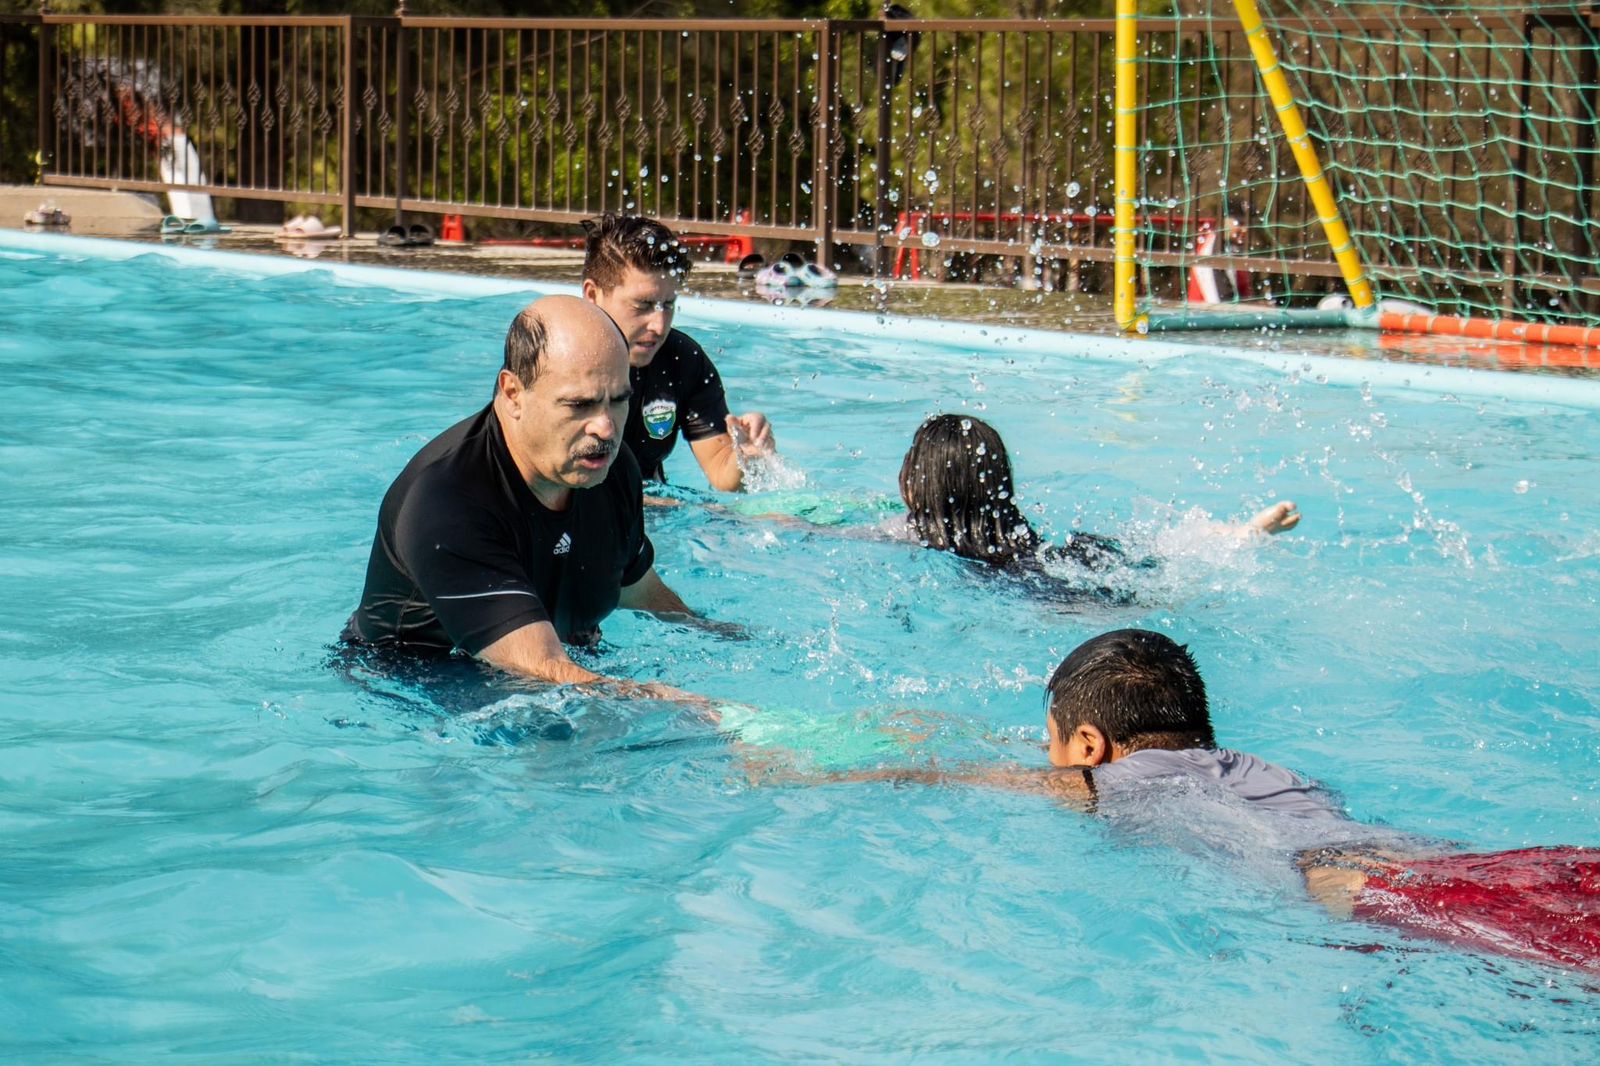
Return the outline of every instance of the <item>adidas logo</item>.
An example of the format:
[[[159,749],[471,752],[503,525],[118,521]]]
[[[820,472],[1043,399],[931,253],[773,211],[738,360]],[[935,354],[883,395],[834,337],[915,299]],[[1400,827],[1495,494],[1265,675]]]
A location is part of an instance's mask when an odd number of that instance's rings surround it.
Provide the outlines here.
[[[571,548],[571,539],[570,534],[564,532],[559,539],[554,547],[553,552],[554,555],[560,555],[569,553]]]

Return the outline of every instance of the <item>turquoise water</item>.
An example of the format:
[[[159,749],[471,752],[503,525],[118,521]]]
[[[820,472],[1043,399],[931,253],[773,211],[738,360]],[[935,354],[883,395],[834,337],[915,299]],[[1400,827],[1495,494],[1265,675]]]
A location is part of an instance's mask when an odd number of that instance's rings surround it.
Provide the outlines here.
[[[1600,841],[1600,493],[1594,491],[1600,400],[1595,384],[1475,373],[1259,360],[1167,348],[687,302],[679,321],[713,351],[737,408],[770,413],[786,460],[761,497],[832,525],[777,523],[693,504],[650,515],[661,573],[694,606],[756,632],[737,644],[622,613],[609,620],[595,668],[758,705],[768,718],[741,739],[667,704],[619,704],[522,689],[480,675],[358,683],[328,665],[328,645],[356,601],[380,495],[416,447],[487,399],[505,325],[529,293],[444,279],[296,270],[227,257],[187,261],[106,244],[123,261],[0,235],[0,604],[0,1058],[24,1061],[676,1061],[1305,1060],[1589,1058],[1600,1030],[1600,993],[1592,978],[1435,947],[1326,917],[1307,901],[1278,855],[1209,856],[1172,839],[1143,842],[1029,796],[864,784],[754,787],[750,759],[829,767],[1039,756],[1042,682],[1066,649],[1104,628],[1144,624],[1191,643],[1211,687],[1219,737],[1339,788],[1356,817],[1484,848]],[[923,416],[964,407],[994,422],[1011,444],[1026,507],[1043,529],[1110,532],[1165,562],[1117,577],[1131,606],[1059,606],[951,559],[868,534],[889,510],[902,451]],[[1204,517],[1240,517],[1278,497],[1300,502],[1302,529],[1253,548],[1209,535]]]

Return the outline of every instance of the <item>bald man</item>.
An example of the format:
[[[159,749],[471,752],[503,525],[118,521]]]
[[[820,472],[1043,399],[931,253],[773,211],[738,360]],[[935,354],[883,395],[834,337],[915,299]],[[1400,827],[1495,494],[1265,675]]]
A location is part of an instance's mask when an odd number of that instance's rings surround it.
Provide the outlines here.
[[[360,606],[348,622],[344,640],[438,656],[458,649],[495,666],[560,684],[608,680],[572,662],[563,645],[597,642],[600,622],[618,606],[678,619],[695,617],[653,571],[654,550],[643,529],[640,467],[620,440],[630,401],[628,345],[608,316],[596,306],[574,297],[554,296],[538,300],[519,313],[509,330],[492,403],[427,444],[396,479],[383,500]]]

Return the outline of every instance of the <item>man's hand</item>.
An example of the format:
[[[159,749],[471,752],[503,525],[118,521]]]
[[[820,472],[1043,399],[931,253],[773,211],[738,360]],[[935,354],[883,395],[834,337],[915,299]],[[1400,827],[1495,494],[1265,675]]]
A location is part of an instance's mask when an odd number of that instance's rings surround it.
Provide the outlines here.
[[[752,639],[749,631],[743,624],[722,620],[710,619],[694,614],[682,615],[664,614],[659,616],[662,620],[682,624],[719,639],[736,642],[744,642]]]
[[[740,455],[747,458],[772,454],[776,447],[771,425],[765,415],[759,412],[750,412],[742,415],[728,415],[726,421],[728,431]]]

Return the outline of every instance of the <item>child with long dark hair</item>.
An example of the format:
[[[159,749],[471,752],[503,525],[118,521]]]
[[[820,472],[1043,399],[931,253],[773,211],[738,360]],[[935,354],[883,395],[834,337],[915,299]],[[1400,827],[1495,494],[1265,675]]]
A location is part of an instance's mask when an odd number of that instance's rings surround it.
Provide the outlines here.
[[[1093,534],[1073,533],[1060,545],[1045,544],[1018,507],[1009,456],[998,432],[986,422],[969,415],[941,414],[930,417],[918,428],[900,469],[899,484],[911,533],[922,545],[1004,568],[1052,558],[1069,560],[1095,569],[1123,560],[1115,540]],[[1232,530],[1240,534],[1274,534],[1294,528],[1300,517],[1292,502],[1282,500]]]

